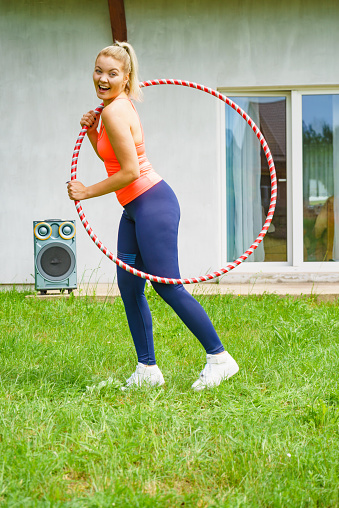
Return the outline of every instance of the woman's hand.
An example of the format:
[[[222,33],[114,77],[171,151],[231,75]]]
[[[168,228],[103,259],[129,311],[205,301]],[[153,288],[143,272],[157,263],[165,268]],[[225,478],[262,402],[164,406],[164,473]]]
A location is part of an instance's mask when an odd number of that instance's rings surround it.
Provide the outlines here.
[[[85,199],[87,199],[88,195],[87,194],[87,187],[84,186],[80,181],[74,180],[69,182],[68,183],[67,188],[69,197],[71,200],[78,201]]]
[[[98,126],[100,115],[91,110],[83,115],[80,122],[81,126],[84,127],[84,126],[88,127],[87,132],[90,133],[96,131],[96,130]]]

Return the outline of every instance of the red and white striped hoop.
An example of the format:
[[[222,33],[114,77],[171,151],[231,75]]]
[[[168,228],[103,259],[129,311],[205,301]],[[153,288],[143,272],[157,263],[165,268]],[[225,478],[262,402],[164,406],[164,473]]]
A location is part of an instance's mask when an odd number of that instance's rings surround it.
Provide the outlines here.
[[[227,273],[239,265],[249,257],[263,240],[271,223],[276,205],[277,193],[277,183],[275,167],[273,159],[267,143],[263,135],[255,123],[248,114],[229,98],[214,90],[199,84],[187,81],[168,79],[159,79],[141,82],[139,87],[146,87],[158,85],[178,85],[193,88],[210,94],[224,102],[233,109],[244,119],[254,132],[264,151],[269,167],[271,183],[271,193],[270,204],[266,220],[261,231],[256,239],[246,251],[241,256],[231,263],[217,271],[194,278],[184,279],[177,279],[167,278],[156,275],[147,274],[132,267],[123,262],[107,249],[94,233],[87,220],[81,206],[80,201],[75,201],[76,210],[85,229],[90,237],[97,246],[104,254],[121,268],[136,276],[140,277],[153,282],[168,284],[191,284],[210,281],[219,277]],[[79,152],[88,127],[84,127],[81,131],[76,142],[72,158],[71,173],[71,180],[76,180],[77,165]],[[96,113],[100,115],[104,106],[102,104],[95,109]]]

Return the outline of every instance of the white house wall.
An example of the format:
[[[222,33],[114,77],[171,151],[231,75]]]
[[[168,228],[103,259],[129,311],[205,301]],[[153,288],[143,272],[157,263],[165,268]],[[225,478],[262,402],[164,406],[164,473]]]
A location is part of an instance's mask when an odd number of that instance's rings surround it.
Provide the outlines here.
[[[65,181],[69,180],[71,158],[75,141],[80,130],[80,120],[82,113],[96,106],[99,102],[94,92],[91,75],[97,51],[112,41],[107,1],[101,0],[96,2],[67,0],[58,1],[22,0],[11,2],[0,0],[1,71],[0,76],[2,132],[0,137],[1,203],[0,233],[1,237],[0,262],[0,283],[34,282],[33,245],[32,221],[52,218],[73,219],[77,217],[73,203],[67,197]],[[80,279],[87,276],[113,278],[115,272],[112,262],[105,258],[88,238],[77,219],[77,249],[78,275]],[[118,217],[120,212],[113,195],[86,203],[86,214],[97,232],[114,252]],[[86,182],[94,182],[105,177],[101,163],[88,147],[89,143],[84,143],[79,163],[78,177]]]
[[[33,266],[32,221],[51,218],[72,219],[77,217],[72,203],[67,199],[65,182],[69,179],[70,160],[82,113],[98,104],[91,81],[93,62],[98,51],[112,41],[107,0],[77,2],[73,0],[45,1],[35,0],[10,2],[0,0],[1,73],[0,77],[2,130],[0,138],[1,203],[0,234],[0,283],[32,282]],[[213,88],[274,87],[309,85],[335,85],[339,83],[339,67],[336,63],[339,34],[337,27],[339,4],[333,1],[289,0],[284,2],[243,0],[242,2],[189,0],[125,0],[128,35],[138,54],[141,80],[165,77],[191,80]],[[138,107],[145,128],[147,153],[156,170],[172,185],[181,202],[180,257],[183,276],[196,275],[221,266],[220,199],[219,101],[209,95],[180,87],[161,86],[145,89],[143,102]],[[99,237],[114,253],[118,223],[121,210],[113,195],[82,203],[88,219]],[[78,220],[77,246],[78,277],[103,282],[113,281],[115,268],[90,241]],[[77,178],[89,183],[105,177],[102,164],[85,143],[81,151]]]

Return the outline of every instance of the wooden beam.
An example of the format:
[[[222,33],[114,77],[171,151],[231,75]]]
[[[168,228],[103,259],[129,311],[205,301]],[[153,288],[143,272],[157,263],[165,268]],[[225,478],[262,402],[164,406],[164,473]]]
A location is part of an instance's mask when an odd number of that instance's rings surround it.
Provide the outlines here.
[[[120,42],[127,41],[127,29],[125,13],[124,4],[124,0],[108,0],[109,9],[112,34],[113,42],[116,40]]]

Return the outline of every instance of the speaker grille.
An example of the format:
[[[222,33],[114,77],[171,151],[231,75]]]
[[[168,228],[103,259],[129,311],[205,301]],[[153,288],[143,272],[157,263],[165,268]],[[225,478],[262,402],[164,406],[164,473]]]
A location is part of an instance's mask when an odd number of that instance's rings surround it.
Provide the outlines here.
[[[51,281],[59,281],[68,278],[74,269],[75,265],[75,257],[73,252],[67,245],[63,245],[57,242],[53,242],[45,246],[39,253],[37,259],[37,267],[41,275],[45,278]]]

